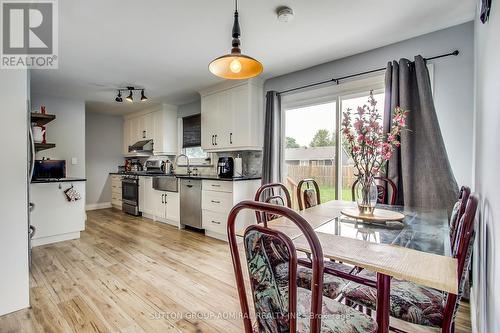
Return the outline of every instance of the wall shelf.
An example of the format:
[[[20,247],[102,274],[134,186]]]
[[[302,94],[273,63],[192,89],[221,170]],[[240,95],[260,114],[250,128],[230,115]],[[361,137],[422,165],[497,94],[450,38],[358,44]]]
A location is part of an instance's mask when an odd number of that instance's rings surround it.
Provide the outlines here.
[[[33,112],[31,114],[31,121],[32,123],[36,123],[37,126],[43,126],[52,121],[57,117],[54,115],[48,114],[44,114]]]
[[[49,149],[57,147],[56,146],[56,144],[50,143],[35,143],[35,151],[38,152],[40,151]]]

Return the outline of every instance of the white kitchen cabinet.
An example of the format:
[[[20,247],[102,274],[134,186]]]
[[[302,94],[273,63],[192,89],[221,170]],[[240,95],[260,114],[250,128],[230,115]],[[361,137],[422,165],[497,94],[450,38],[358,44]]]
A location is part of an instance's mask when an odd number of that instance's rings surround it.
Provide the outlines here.
[[[146,140],[153,140],[153,151],[155,155],[177,155],[177,107],[164,104],[162,106],[132,114],[124,117],[123,132],[123,153],[128,155],[128,147],[139,141]]]
[[[179,226],[180,216],[180,207],[179,194],[175,192],[158,191],[153,189],[153,199],[152,204],[154,211],[154,218],[159,221],[177,226]]]
[[[152,184],[152,177],[144,176],[139,176],[139,211],[145,214],[150,215],[154,215],[154,210],[152,205],[153,199],[152,201],[152,194],[153,189]]]
[[[76,182],[66,182],[34,183],[30,184],[30,201],[36,205],[31,213],[31,223],[36,229],[32,242],[33,246],[43,245],[71,239],[76,239],[80,237],[80,232],[85,229],[85,221],[86,217],[85,210],[85,194],[86,186],[85,181],[80,181]],[[64,191],[72,186],[80,195],[82,199],[75,201],[68,201],[63,191]]]
[[[262,150],[263,137],[263,89],[260,81],[250,80],[244,82],[240,82],[230,85],[226,83],[220,84],[201,92],[201,125],[202,149],[213,152],[222,151],[249,150]]]
[[[208,180],[202,180],[202,226],[207,236],[227,241],[227,221],[230,210],[238,203],[244,200],[252,200],[256,192],[260,185],[260,180],[221,181]],[[242,229],[246,226],[255,223],[255,215],[253,211],[244,210],[238,214],[236,222],[236,230]]]
[[[122,210],[122,187],[121,176],[119,175],[111,175],[111,201],[112,207]]]

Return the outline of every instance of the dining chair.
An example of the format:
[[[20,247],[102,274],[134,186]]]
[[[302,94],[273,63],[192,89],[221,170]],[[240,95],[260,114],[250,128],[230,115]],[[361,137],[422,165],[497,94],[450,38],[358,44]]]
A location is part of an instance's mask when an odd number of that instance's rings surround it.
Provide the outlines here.
[[[323,254],[320,242],[310,224],[296,212],[287,207],[254,201],[242,201],[232,208],[228,218],[227,231],[245,332],[297,332],[301,333],[338,332],[377,332],[377,324],[374,319],[344,304],[322,296],[323,278]],[[297,287],[296,278],[298,261],[295,247],[291,239],[282,232],[268,228],[264,224],[251,225],[245,231],[243,238],[244,256],[248,269],[255,316],[251,319],[238,244],[235,231],[235,219],[242,210],[249,210],[284,217],[296,225],[307,239],[312,255],[313,286],[311,290]]]
[[[457,233],[456,233],[458,221],[460,221],[462,215],[464,214],[467,202],[471,192],[470,188],[466,186],[462,186],[459,192],[458,200],[453,207],[451,215],[449,220],[450,236],[450,243],[453,248],[457,239]]]
[[[373,178],[380,183],[376,184],[378,193],[377,203],[382,204],[396,205],[397,195],[397,187],[395,183],[390,179],[385,177],[380,177],[378,176]],[[355,180],[351,187],[351,191],[353,200],[356,200],[355,191],[355,187],[359,180]],[[391,198],[389,202],[386,202],[388,193],[388,187],[392,188],[391,189]],[[383,183],[386,185],[379,184]]]
[[[292,205],[292,202],[290,194],[286,186],[280,183],[269,183],[261,186],[256,192],[255,197],[255,201],[263,202],[278,205],[285,206],[291,209]],[[267,222],[277,218],[271,214],[266,214],[256,211],[256,217],[258,223],[264,223],[265,226],[267,226]]]
[[[313,207],[321,203],[320,192],[319,187],[317,183],[314,179],[304,179],[299,182],[297,186],[297,198],[300,211],[301,210]],[[305,184],[306,189],[302,190],[302,188]]]
[[[457,227],[457,241],[452,251],[453,257],[457,259],[458,286],[458,295],[443,292],[403,280],[392,279],[391,283],[390,304],[390,314],[394,317],[415,324],[440,328],[443,333],[454,332],[454,321],[460,300],[464,292],[466,279],[468,275],[475,235],[475,218],[478,202],[476,195],[469,195],[464,213],[461,217]],[[376,289],[350,282],[343,292],[347,300],[373,310],[376,306]],[[364,269],[358,276],[374,279],[374,273]]]
[[[255,201],[264,202],[291,208],[292,204],[290,195],[286,186],[280,183],[269,183],[261,186],[257,191],[255,197]],[[348,281],[332,274],[325,274],[324,281],[324,290],[323,295],[333,299],[339,296],[343,288],[347,285]],[[313,273],[312,272],[310,262],[302,261],[301,262],[297,272],[297,282],[300,288],[311,289]],[[343,264],[328,260],[324,262],[324,266],[333,271],[339,271],[343,273],[348,274],[352,271],[353,267],[347,266]],[[257,223],[263,223],[266,228],[267,226],[267,222],[279,217],[272,214],[255,211]]]

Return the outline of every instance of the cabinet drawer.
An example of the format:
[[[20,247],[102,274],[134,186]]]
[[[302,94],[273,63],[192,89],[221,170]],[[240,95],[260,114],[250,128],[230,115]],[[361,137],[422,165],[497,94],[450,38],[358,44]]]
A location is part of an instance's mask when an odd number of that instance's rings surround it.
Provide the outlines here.
[[[211,231],[220,234],[226,234],[227,214],[219,213],[203,210],[202,215],[202,223],[203,229]]]
[[[224,192],[210,191],[202,190],[202,209],[212,211],[212,212],[227,213],[232,209],[233,205],[233,197],[232,193]]]
[[[203,180],[202,187],[203,190],[211,191],[226,192],[233,192],[233,182],[229,181],[221,181],[207,180]]]
[[[112,189],[112,194],[120,197],[121,199],[122,193],[122,188],[114,187],[112,185],[111,191]]]

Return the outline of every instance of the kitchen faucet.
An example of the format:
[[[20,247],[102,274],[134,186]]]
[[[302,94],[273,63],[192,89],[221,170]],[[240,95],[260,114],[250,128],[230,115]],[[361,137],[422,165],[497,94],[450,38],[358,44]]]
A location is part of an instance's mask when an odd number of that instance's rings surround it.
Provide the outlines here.
[[[190,176],[192,172],[190,168],[190,166],[189,157],[187,155],[183,154],[180,154],[176,157],[175,162],[175,166],[176,170],[178,166],[178,161],[179,157],[185,157],[187,162],[187,172],[188,176]]]

